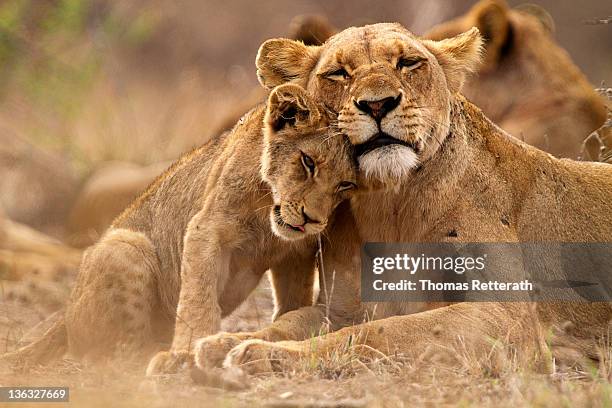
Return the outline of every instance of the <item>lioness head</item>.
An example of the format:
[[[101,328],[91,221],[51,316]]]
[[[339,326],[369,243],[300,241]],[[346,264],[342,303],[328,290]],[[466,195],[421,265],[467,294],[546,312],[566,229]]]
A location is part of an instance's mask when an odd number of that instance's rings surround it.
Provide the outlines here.
[[[367,178],[388,184],[395,183],[434,154],[448,133],[450,118],[452,95],[459,92],[467,73],[475,69],[479,61],[482,41],[477,29],[472,29],[453,38],[440,41],[421,40],[398,24],[383,23],[345,30],[333,36],[321,46],[307,46],[300,42],[286,39],[267,40],[260,48],[256,62],[260,83],[270,88],[286,82],[291,82],[304,86],[314,98],[338,114],[338,128],[347,135],[354,146],[360,169]]]
[[[301,239],[308,235],[320,233],[324,230],[334,209],[356,186],[356,168],[350,143],[333,125],[329,112],[307,95],[304,89],[296,85],[287,84],[276,88],[270,93],[264,123],[264,145],[261,172],[263,178],[271,187],[274,203],[270,217],[273,232],[282,238],[290,240]]]

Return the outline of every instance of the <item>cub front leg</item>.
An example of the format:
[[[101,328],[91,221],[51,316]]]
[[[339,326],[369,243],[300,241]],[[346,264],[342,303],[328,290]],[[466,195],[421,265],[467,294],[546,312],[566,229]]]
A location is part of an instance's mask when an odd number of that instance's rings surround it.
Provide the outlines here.
[[[218,299],[218,285],[223,276],[229,273],[231,250],[223,244],[216,231],[207,225],[214,225],[203,210],[191,220],[189,224],[185,238],[181,269],[181,285],[173,341],[170,351],[159,353],[151,360],[147,369],[147,375],[151,375],[175,372],[185,366],[192,366],[194,347],[196,339],[219,332],[221,321],[221,311]]]
[[[315,271],[315,247],[298,252],[293,252],[276,264],[272,266],[270,270],[275,303],[274,323],[256,332],[232,333],[220,333],[198,340],[195,347],[196,355],[196,363],[199,368],[204,369],[221,366],[228,352],[243,341],[257,339],[268,341],[297,340],[306,339],[319,332],[324,319],[322,309],[312,306],[313,298]]]
[[[279,316],[302,307],[312,306],[314,302],[314,283],[316,275],[316,247],[313,243],[313,245],[291,253],[279,262],[270,268],[270,278],[273,291],[275,307],[273,321],[277,320]]]

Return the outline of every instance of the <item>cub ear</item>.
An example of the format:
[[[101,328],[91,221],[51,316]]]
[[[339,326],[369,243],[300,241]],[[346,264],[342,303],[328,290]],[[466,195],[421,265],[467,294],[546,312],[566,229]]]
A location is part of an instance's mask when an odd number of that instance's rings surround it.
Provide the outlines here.
[[[269,97],[266,111],[265,120],[265,125],[275,133],[288,126],[294,128],[311,125],[318,122],[322,117],[314,101],[302,87],[292,84],[286,84],[274,88]]]
[[[272,39],[263,43],[259,49],[256,59],[257,75],[260,83],[265,87],[269,89],[288,82],[296,83],[300,85],[305,86],[310,73],[318,60],[320,52],[320,47],[316,46],[306,46],[302,42],[286,39]]]
[[[499,60],[504,48],[509,40],[510,30],[510,24],[508,15],[509,9],[504,0],[483,0],[475,5],[469,13],[472,24],[478,28],[484,40],[485,52],[485,60],[487,64],[495,64]]]
[[[431,52],[435,55],[445,74],[448,86],[451,93],[455,93],[459,92],[467,75],[477,69],[481,61],[483,45],[483,41],[478,29],[474,27],[468,31],[460,34],[454,37],[438,41],[424,40],[424,43]]]
[[[295,40],[302,41],[306,46],[316,45],[314,46],[322,45],[326,40],[337,32],[337,30],[329,21],[325,16],[319,15],[301,15],[294,17],[290,24],[290,37]]]

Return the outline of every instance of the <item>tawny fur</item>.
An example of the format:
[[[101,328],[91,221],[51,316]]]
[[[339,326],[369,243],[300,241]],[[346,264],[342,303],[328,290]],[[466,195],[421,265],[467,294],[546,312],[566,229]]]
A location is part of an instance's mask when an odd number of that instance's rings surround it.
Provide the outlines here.
[[[170,163],[164,162],[141,167],[131,163],[114,162],[96,170],[83,185],[70,209],[67,230],[68,242],[72,245],[78,247],[85,247],[94,244],[111,224],[114,219],[149,185],[167,168]],[[307,44],[320,44],[325,40],[335,31],[326,18],[318,15],[301,15],[295,17],[290,24],[288,37],[301,41]],[[257,85],[244,97],[236,101],[232,108],[226,112],[222,112],[215,128],[207,133],[215,135],[231,130],[243,115],[254,107],[266,100],[269,91]]]
[[[65,311],[40,340],[11,354],[7,359],[41,362],[66,350],[75,357],[93,361],[119,353],[123,356],[146,357],[170,344],[170,351],[157,354],[149,367],[149,374],[171,371],[189,355],[196,339],[219,332],[221,318],[232,312],[253,290],[267,269],[271,270],[278,314],[312,304],[316,234],[323,232],[335,207],[344,199],[355,184],[355,168],[347,141],[329,126],[329,116],[297,86],[289,85],[272,92],[269,105],[255,108],[232,130],[180,159],[120,216],[98,242],[84,254],[76,285]],[[272,233],[270,218],[276,205],[282,221],[303,228],[302,233],[284,224],[277,226],[279,236]],[[307,173],[301,154],[308,154],[317,166],[314,174]]]
[[[37,147],[18,135],[3,127],[0,130],[0,186],[0,207],[10,220],[30,226],[46,234],[58,237],[63,236],[65,226],[69,210],[76,197],[79,185],[79,181],[75,171],[70,165],[66,157],[46,151]]]
[[[148,166],[141,166],[131,163],[121,162],[106,163],[94,172],[86,181],[80,191],[75,202],[70,211],[67,228],[67,241],[75,247],[84,248],[95,243],[108,228],[119,214],[133,201],[161,174],[173,163],[169,162],[156,163]]]
[[[612,311],[609,303],[539,303],[536,309],[526,303],[462,303],[426,311],[427,305],[408,303],[360,303],[360,250],[363,242],[608,242],[612,237],[612,166],[561,160],[519,141],[496,126],[476,107],[447,86],[460,83],[478,54],[479,37],[472,32],[444,42],[420,40],[397,24],[379,24],[345,30],[330,39],[325,45],[292,52],[301,46],[289,40],[269,40],[261,46],[257,62],[261,82],[269,86],[288,80],[305,86],[312,95],[339,113],[339,126],[357,146],[376,136],[377,127],[372,118],[355,109],[355,101],[368,94],[379,98],[396,97],[403,92],[402,102],[379,123],[378,128],[412,145],[419,158],[420,168],[407,168],[401,184],[390,187],[384,178],[363,180],[373,188],[384,188],[358,195],[339,207],[323,251],[325,275],[321,275],[320,287],[335,288],[327,300],[322,289],[317,305],[286,313],[261,332],[243,335],[255,338],[229,349],[234,343],[219,335],[199,341],[197,353],[227,354],[225,365],[240,366],[251,372],[296,369],[299,359],[314,351],[320,359],[351,345],[355,354],[371,355],[372,348],[390,356],[397,352],[416,359],[436,347],[447,348],[459,342],[467,354],[486,359],[496,340],[532,361],[545,348],[541,334],[568,321],[576,327],[570,336],[554,339],[592,357],[598,341],[606,334]],[[409,70],[395,66],[402,53],[407,58],[423,57],[427,62]],[[350,67],[350,77],[343,80],[325,75],[339,66]],[[328,320],[334,332],[314,339],[307,339]],[[360,161],[360,171],[367,173],[365,166],[378,165]],[[388,165],[387,178],[394,178],[393,167]],[[288,339],[293,341],[272,342],[268,340]],[[384,150],[377,159],[385,161]],[[457,50],[473,50],[462,55]],[[460,65],[448,66],[453,59]],[[367,319],[374,321],[355,326]],[[301,72],[308,65],[310,72]]]
[[[71,280],[76,274],[81,257],[81,251],[67,246],[55,239],[24,225],[4,218],[0,212],[0,272],[1,278],[6,281],[56,281]]]
[[[437,40],[454,36],[474,26],[479,28],[485,39],[485,62],[476,75],[468,79],[462,90],[467,98],[481,108],[490,119],[512,135],[555,156],[575,159],[579,157],[583,139],[603,124],[606,117],[605,103],[566,52],[555,42],[551,31],[554,25],[550,16],[544,10],[534,6],[512,9],[502,0],[482,0],[464,15],[434,27],[425,34],[425,38]]]
[[[484,62],[475,75],[471,76],[463,87],[463,94],[483,110],[488,117],[509,133],[524,141],[559,157],[578,158],[583,139],[603,124],[606,116],[604,104],[584,75],[567,54],[555,41],[553,35],[554,23],[547,11],[532,5],[511,9],[504,0],[481,0],[464,15],[434,27],[424,34],[425,39],[439,40],[451,37],[477,26],[485,39]],[[320,42],[312,45],[322,45],[328,38],[322,34],[335,32],[331,26],[324,30],[319,30]]]

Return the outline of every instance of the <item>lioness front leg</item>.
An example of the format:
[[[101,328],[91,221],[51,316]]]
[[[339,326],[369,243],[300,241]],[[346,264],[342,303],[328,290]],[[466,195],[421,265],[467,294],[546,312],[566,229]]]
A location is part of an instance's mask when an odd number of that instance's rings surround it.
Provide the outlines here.
[[[221,318],[221,310],[218,300],[218,285],[221,277],[229,273],[231,250],[224,247],[215,232],[203,224],[209,221],[202,210],[190,223],[185,238],[181,269],[181,285],[173,340],[171,348],[168,352],[160,352],[151,360],[147,369],[147,375],[152,375],[177,372],[183,365],[191,366],[193,362],[194,343],[196,339],[218,332],[220,328]]]
[[[372,359],[388,356],[401,355],[414,361],[441,356],[456,358],[459,354],[472,358],[487,358],[500,350],[500,346],[520,349],[523,355],[528,355],[528,349],[536,346],[533,320],[529,315],[529,307],[521,303],[506,304],[492,303],[463,303],[411,315],[391,317],[341,329],[332,333],[305,341],[283,341],[274,343],[258,340],[251,340],[242,343],[230,351],[224,363],[228,367],[239,367],[251,374],[298,369],[305,358],[325,359],[336,353],[349,353],[356,358]]]
[[[195,343],[195,360],[198,368],[205,369],[215,367],[220,367],[226,358],[229,351],[246,341],[253,340],[272,342],[287,340],[304,340],[317,334],[322,325],[324,314],[318,307],[310,306],[286,313],[264,329],[254,332],[232,333],[220,333],[200,339]]]
[[[220,333],[200,339],[195,345],[196,359],[197,366],[203,369],[221,366],[228,352],[233,348],[245,340],[256,339],[269,341],[296,340],[306,339],[319,332],[323,319],[323,312],[317,307],[313,307],[313,298],[315,271],[315,254],[313,249],[312,253],[292,254],[274,266],[270,270],[275,302],[274,322],[265,328],[254,332],[232,333]]]

